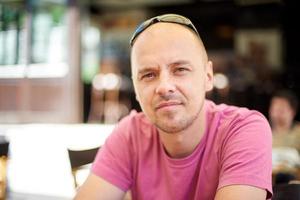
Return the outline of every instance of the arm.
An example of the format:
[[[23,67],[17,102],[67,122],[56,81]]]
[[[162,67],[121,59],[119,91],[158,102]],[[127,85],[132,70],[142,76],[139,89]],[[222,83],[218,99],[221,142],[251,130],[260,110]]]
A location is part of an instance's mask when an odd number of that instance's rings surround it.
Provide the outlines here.
[[[132,166],[131,156],[132,156],[129,143],[130,137],[129,135],[131,130],[130,121],[128,121],[132,119],[127,117],[122,120],[115,128],[111,134],[106,140],[104,145],[100,148],[96,156],[91,169],[91,172],[86,180],[83,185],[79,188],[76,196],[73,200],[119,200],[123,199],[125,195],[125,191],[130,190],[131,185],[132,181]]]
[[[92,200],[121,200],[124,198],[125,192],[101,178],[91,173],[86,180],[83,185],[79,188],[74,200],[87,200],[85,199]]]
[[[219,184],[216,196],[216,200],[225,199],[246,199],[248,198],[257,200],[262,199],[270,198],[272,193],[272,176],[271,178],[272,170],[272,138],[271,130],[265,118],[261,115],[254,112],[250,115],[246,115],[245,117],[239,117],[228,127],[229,133],[224,140],[223,146],[221,150],[221,158],[220,156],[221,163]]]
[[[248,200],[265,200],[267,194],[265,190],[256,187],[244,185],[229,185],[231,186],[226,186],[219,189],[215,197],[215,200],[241,200],[239,199]]]

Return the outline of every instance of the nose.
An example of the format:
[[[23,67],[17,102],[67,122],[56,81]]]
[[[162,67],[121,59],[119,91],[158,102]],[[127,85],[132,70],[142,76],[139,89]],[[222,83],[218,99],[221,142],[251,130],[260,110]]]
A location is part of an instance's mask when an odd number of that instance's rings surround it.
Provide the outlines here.
[[[169,75],[165,75],[161,74],[161,75],[158,81],[159,81],[157,86],[156,89],[156,93],[160,95],[161,96],[162,96],[174,93],[176,89],[176,87],[172,79]]]

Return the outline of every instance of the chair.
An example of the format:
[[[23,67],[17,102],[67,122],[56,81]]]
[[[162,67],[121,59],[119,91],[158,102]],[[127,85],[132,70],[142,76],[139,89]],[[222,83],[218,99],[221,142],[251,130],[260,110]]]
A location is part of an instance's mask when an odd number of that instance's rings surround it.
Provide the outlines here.
[[[9,142],[4,140],[0,139],[0,200],[2,200],[6,199],[6,194],[7,182],[6,177],[7,179],[7,164],[8,156],[9,146]]]
[[[73,150],[68,148],[68,153],[72,171],[72,175],[74,180],[74,185],[76,189],[80,184],[77,176],[79,171],[83,169],[87,169],[87,165],[92,163],[94,160],[99,148],[101,147],[96,147],[96,148],[80,150]]]
[[[272,200],[299,200],[300,198],[300,184],[278,184],[273,187],[273,195]]]
[[[71,166],[72,170],[73,180],[74,178],[74,185],[76,189],[80,184],[77,178],[77,172],[82,169],[86,168],[86,165],[92,163],[100,147],[95,147],[97,148],[90,149],[78,150],[74,150],[68,149],[68,152]],[[132,199],[130,191],[128,191],[125,195],[124,199],[122,200],[130,200]]]

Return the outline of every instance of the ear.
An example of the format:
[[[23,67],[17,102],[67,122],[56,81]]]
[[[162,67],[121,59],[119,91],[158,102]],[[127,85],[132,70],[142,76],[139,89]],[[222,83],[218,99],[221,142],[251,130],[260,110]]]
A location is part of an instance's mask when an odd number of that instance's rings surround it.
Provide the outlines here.
[[[137,94],[136,84],[134,80],[134,78],[132,75],[131,80],[132,78],[133,87],[135,95],[135,100],[136,98],[137,102],[141,102],[139,100],[138,92]]]
[[[206,65],[206,85],[205,87],[206,91],[209,91],[213,89],[213,65],[212,61],[208,61]]]
[[[136,98],[137,102],[140,102],[139,99],[138,95],[136,93],[135,95],[135,100]]]

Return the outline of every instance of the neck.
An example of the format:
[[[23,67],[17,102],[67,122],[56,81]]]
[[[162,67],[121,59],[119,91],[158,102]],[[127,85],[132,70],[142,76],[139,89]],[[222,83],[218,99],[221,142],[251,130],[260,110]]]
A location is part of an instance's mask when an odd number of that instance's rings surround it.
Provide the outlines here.
[[[273,126],[273,131],[277,133],[288,133],[290,131],[291,127],[289,126],[275,126],[274,128]]]
[[[160,130],[159,129],[159,134],[165,149],[168,155],[173,158],[182,158],[187,156],[191,154],[195,149],[200,142],[204,134],[205,128],[205,120],[204,113],[201,112],[201,113],[197,119],[195,120],[193,124],[186,129],[180,132],[174,133],[166,133]]]
[[[273,131],[277,133],[287,133],[291,130],[292,126],[292,124],[281,124],[283,125],[278,125],[273,127]]]

